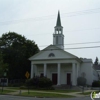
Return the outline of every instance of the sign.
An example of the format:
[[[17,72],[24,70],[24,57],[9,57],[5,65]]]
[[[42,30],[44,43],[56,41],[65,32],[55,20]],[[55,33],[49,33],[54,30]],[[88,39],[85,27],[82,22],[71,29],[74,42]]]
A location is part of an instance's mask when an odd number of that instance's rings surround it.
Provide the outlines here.
[[[93,92],[90,94],[91,99],[94,100],[98,98],[100,98],[100,91],[99,93]]]
[[[28,79],[30,75],[28,71],[25,73],[25,77]]]

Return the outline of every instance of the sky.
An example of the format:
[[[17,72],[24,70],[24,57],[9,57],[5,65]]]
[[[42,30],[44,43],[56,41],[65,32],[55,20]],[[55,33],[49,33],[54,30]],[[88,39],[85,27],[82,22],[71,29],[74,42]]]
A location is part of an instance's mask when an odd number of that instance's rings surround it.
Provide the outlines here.
[[[100,60],[100,47],[96,48],[73,49],[74,48],[100,46],[100,0],[0,0],[0,35],[1,37],[3,33],[11,32],[15,32],[24,36],[28,39],[32,40],[39,46],[40,50],[44,49],[46,47],[51,44],[53,44],[53,38],[54,28],[56,24],[58,10],[60,11],[61,23],[63,27],[64,41],[65,46],[64,44],[65,51],[69,52],[79,57],[86,58],[90,58],[94,61],[96,57],[97,56]],[[87,43],[85,44],[78,44],[70,45],[74,43]],[[90,42],[98,42],[96,43],[88,43]],[[72,49],[68,49],[68,48],[72,48]]]

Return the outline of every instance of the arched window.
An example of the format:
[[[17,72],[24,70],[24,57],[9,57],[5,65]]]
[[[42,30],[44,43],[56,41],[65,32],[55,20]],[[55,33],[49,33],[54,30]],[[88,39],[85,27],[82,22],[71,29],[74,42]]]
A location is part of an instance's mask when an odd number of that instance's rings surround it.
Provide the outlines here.
[[[58,36],[56,36],[56,44],[58,44]]]
[[[50,57],[55,57],[54,53],[51,53],[47,56]]]

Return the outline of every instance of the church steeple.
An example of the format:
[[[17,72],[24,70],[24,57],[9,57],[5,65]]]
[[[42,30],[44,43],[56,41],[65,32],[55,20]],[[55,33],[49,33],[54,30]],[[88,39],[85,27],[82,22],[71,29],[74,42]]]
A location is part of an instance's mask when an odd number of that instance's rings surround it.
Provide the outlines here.
[[[60,14],[59,10],[58,13],[58,14],[56,26],[61,26]]]
[[[53,41],[53,45],[55,45],[60,48],[63,49],[64,49],[64,41],[63,28],[61,25],[60,12],[58,10],[58,13],[56,25],[54,28]]]

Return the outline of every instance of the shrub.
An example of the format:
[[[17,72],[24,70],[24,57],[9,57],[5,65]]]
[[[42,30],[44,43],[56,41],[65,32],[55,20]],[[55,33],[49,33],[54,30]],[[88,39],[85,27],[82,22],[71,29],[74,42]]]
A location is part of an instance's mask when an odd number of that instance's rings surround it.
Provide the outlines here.
[[[80,86],[85,86],[86,84],[86,78],[82,77],[78,77],[77,80],[77,85]]]
[[[39,87],[42,88],[47,88],[52,86],[52,81],[48,78],[44,77],[40,77],[39,80]]]
[[[92,87],[100,87],[100,81],[93,81],[92,83]]]
[[[37,88],[48,88],[52,87],[52,82],[49,78],[43,77],[35,77],[26,81],[26,86]]]
[[[39,81],[39,77],[35,77],[31,79],[28,79],[26,82],[26,86],[36,86],[37,88]]]

